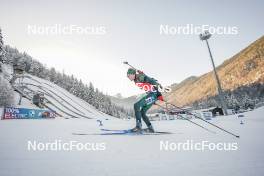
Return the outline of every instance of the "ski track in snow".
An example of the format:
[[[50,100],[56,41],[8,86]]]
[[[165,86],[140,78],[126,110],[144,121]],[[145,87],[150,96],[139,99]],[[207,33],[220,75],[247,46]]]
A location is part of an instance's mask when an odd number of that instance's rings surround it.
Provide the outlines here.
[[[1,142],[0,149],[0,176],[26,176],[30,175],[47,176],[59,175],[68,176],[72,175],[85,176],[127,176],[136,176],[140,175],[149,176],[158,176],[162,175],[171,176],[179,175],[190,176],[194,175],[199,176],[224,176],[228,175],[237,176],[260,176],[264,174],[264,163],[263,142],[261,134],[264,132],[264,108],[260,108],[253,111],[245,113],[243,120],[245,124],[241,126],[237,115],[214,118],[211,122],[240,135],[240,139],[235,138],[216,129],[208,125],[204,124],[209,128],[215,130],[218,134],[212,134],[184,120],[162,121],[157,121],[153,122],[154,127],[159,131],[166,131],[176,133],[168,135],[148,135],[142,136],[138,135],[114,136],[102,136],[94,135],[84,136],[72,135],[72,133],[101,133],[100,128],[115,129],[128,129],[134,126],[134,121],[125,121],[112,118],[108,120],[103,120],[104,127],[100,127],[95,119],[91,120],[83,118],[75,119],[65,119],[61,118],[45,120],[0,120],[0,138]],[[159,148],[160,141],[179,142],[186,142],[186,140],[192,140],[197,142],[205,140],[211,142],[237,142],[239,147],[237,151],[231,151],[227,152],[221,151],[160,151]],[[27,141],[52,142],[57,139],[67,143],[72,140],[84,143],[104,142],[106,145],[106,151],[27,151]],[[204,123],[197,119],[193,120],[198,123]]]

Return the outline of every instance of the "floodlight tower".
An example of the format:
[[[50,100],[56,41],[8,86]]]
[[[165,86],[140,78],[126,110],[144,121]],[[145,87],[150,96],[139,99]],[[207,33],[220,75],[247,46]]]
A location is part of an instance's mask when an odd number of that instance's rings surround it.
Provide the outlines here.
[[[218,96],[220,101],[221,106],[225,115],[227,115],[227,107],[225,103],[224,96],[221,85],[220,80],[217,73],[214,62],[211,51],[208,40],[211,36],[211,34],[207,31],[203,31],[205,32],[199,35],[199,36],[202,41],[204,41],[205,39],[209,53],[211,60],[211,61],[213,68],[214,73],[217,85],[218,92]]]

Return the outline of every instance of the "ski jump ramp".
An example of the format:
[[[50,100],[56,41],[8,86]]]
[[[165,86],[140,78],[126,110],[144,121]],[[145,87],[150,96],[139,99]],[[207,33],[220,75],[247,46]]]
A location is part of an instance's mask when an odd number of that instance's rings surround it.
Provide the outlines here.
[[[17,82],[14,87],[16,91],[23,95],[23,97],[32,100],[34,94],[38,92],[43,92],[45,95],[45,104],[47,108],[51,110],[56,111],[59,116],[74,118],[80,118],[95,119],[103,117],[111,118],[112,117],[99,111],[89,104],[83,100],[73,95],[64,89],[46,80],[27,74],[18,77],[20,82],[20,88],[22,84],[23,89],[19,88],[19,86],[16,86]]]

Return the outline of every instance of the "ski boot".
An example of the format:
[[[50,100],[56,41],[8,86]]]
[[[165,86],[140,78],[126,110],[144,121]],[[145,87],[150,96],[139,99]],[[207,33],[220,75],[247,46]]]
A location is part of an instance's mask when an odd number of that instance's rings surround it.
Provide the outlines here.
[[[133,128],[132,127],[131,132],[136,132],[137,133],[142,131],[142,126],[141,122],[137,122],[136,125],[137,126]]]
[[[151,126],[147,126],[149,127],[145,129],[144,132],[149,133],[155,133],[155,131],[152,125],[149,125]]]

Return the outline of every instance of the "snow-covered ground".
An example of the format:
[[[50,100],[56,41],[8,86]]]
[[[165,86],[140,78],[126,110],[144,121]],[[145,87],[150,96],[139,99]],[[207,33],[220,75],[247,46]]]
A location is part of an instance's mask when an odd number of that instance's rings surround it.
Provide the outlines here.
[[[174,134],[158,135],[97,135],[102,133],[101,128],[112,129],[125,129],[132,128],[135,124],[134,120],[127,121],[114,118],[98,111],[87,103],[48,81],[29,75],[25,76],[29,76],[19,80],[28,88],[24,90],[29,92],[45,92],[46,96],[52,103],[47,105],[64,116],[53,119],[31,120],[0,120],[0,176],[26,176],[31,175],[48,176],[58,175],[68,176],[72,175],[99,176],[135,176],[142,175],[146,176],[175,175],[219,176],[230,175],[240,176],[253,175],[264,175],[264,164],[263,141],[261,135],[264,130],[264,119],[263,121],[264,108],[260,108],[250,112],[244,113],[243,120],[236,115],[225,117],[212,118],[211,122],[235,133],[242,137],[238,139],[223,132],[199,120],[194,121],[216,132],[216,134],[210,133],[199,127],[185,120],[162,121],[157,121],[153,122],[154,128],[159,131],[164,131],[171,132]],[[186,144],[191,141],[194,144],[200,144],[204,142],[214,145],[219,144],[233,145],[237,146],[237,150],[231,151],[221,151],[217,150],[211,151],[207,148],[204,151],[194,150],[187,151],[183,149],[179,151],[174,148],[177,144],[181,143]],[[88,151],[84,149],[80,151],[75,149],[68,151],[62,149],[41,151],[41,149],[34,151],[28,149],[29,143],[34,143],[34,141],[43,147],[43,144],[51,145],[60,144],[78,143],[83,145],[88,143],[91,150]],[[36,108],[29,100],[23,98],[21,107]],[[169,151],[161,150],[161,143],[170,145]],[[73,135],[73,133],[84,133],[93,135]],[[102,121],[103,127],[99,127],[98,118]],[[16,94],[16,104],[19,98],[19,94]],[[240,125],[241,120],[245,123]],[[0,114],[3,109],[0,108]]]
[[[174,134],[165,135],[121,136],[86,135],[80,136],[71,133],[101,133],[100,128],[96,120],[83,118],[75,119],[65,119],[61,118],[45,120],[0,120],[0,175],[7,176],[11,175],[16,176],[41,175],[45,176],[50,175],[66,176],[70,175],[87,176],[137,176],[141,175],[148,176],[173,175],[220,176],[232,175],[233,176],[262,176],[264,173],[264,155],[263,148],[264,142],[262,136],[264,129],[264,108],[260,108],[253,111],[244,113],[243,125],[240,124],[240,120],[235,116],[214,118],[212,122],[240,135],[239,139],[235,138],[209,126],[197,120],[194,121],[200,123],[209,128],[216,131],[217,134],[210,133],[184,120],[164,121],[158,121],[153,123],[156,130],[173,132]],[[237,143],[238,150],[234,151],[212,151],[208,150],[202,151],[160,151],[160,141],[171,143],[184,142],[191,140],[196,143],[207,141],[211,143]],[[52,142],[59,139],[63,143],[67,143],[71,141],[76,141],[80,143],[86,143],[104,145],[105,150],[91,151],[81,150],[83,151],[30,151],[27,149],[28,145],[28,141],[35,141],[43,143]],[[115,129],[124,129],[133,127],[135,121],[124,121],[112,118],[106,121],[106,117],[102,117],[104,128]]]

